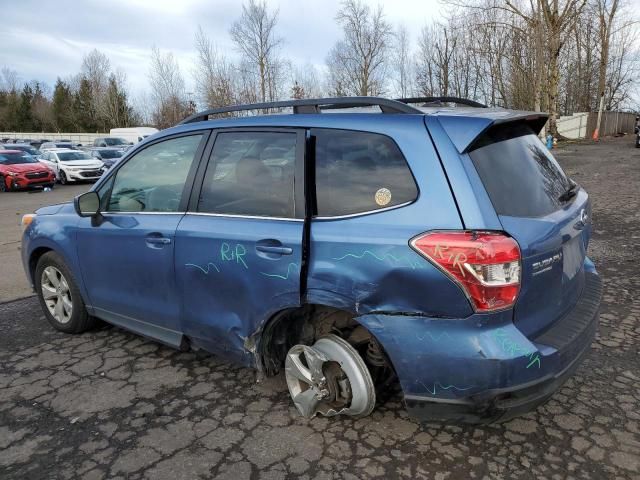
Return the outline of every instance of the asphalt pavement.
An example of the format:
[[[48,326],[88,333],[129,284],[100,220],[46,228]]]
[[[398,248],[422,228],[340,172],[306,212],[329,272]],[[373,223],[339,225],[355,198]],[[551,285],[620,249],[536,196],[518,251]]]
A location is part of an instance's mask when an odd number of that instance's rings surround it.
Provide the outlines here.
[[[81,184],[59,185],[49,192],[45,192],[41,189],[35,189],[23,191],[0,193],[0,302],[21,298],[33,294],[26,279],[20,258],[20,245],[22,232],[21,219],[24,214],[32,213],[37,209],[43,206],[70,201],[77,195],[89,190],[92,184],[82,183]]]
[[[593,202],[594,235],[589,251],[605,281],[600,331],[587,357],[577,372],[543,407],[505,424],[482,426],[419,424],[409,419],[398,396],[377,407],[372,416],[357,420],[342,417],[303,419],[294,410],[282,376],[256,384],[254,371],[233,366],[207,354],[178,352],[108,325],[76,337],[59,333],[47,324],[34,297],[0,304],[0,479],[82,478],[175,479],[215,478],[244,479],[389,479],[640,479],[640,307],[637,263],[640,247],[640,149],[634,149],[632,138],[564,146],[556,155],[568,173],[589,191]],[[17,205],[7,208],[4,195],[0,200],[0,226],[15,230]],[[21,212],[31,209],[41,199],[57,199],[58,191],[48,194],[15,194],[26,200]],[[17,272],[1,284],[3,299],[17,278]],[[11,262],[11,255],[3,250],[3,260]]]

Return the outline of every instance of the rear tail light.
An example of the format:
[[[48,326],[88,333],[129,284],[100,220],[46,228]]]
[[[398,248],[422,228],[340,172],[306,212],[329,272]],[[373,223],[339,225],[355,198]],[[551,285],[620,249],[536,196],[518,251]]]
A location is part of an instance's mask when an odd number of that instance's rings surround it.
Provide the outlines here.
[[[520,288],[520,250],[515,240],[501,233],[478,231],[460,231],[458,232],[437,232],[427,233],[413,239],[410,244],[417,252],[425,257],[461,286],[477,312],[487,312],[508,308],[514,304]]]

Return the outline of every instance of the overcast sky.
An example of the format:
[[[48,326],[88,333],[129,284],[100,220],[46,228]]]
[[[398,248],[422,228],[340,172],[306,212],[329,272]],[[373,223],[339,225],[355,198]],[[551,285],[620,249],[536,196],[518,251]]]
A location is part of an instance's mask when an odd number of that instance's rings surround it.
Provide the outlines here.
[[[154,44],[163,51],[171,51],[179,60],[188,89],[192,89],[191,71],[194,54],[194,34],[199,24],[222,52],[232,57],[236,55],[228,33],[232,22],[240,16],[242,2],[238,0],[87,0],[82,2],[67,0],[0,0],[2,25],[0,29],[0,66],[7,66],[17,71],[22,81],[34,79],[43,80],[52,87],[58,76],[64,78],[79,71],[83,55],[95,48],[107,54],[114,69],[119,68],[126,73],[129,87],[136,97],[146,88],[150,49]],[[286,40],[281,53],[295,64],[309,63],[322,65],[329,49],[341,35],[334,19],[341,0],[267,0],[270,7],[279,9],[278,34]],[[437,0],[394,0],[383,3],[389,22],[395,25],[402,23],[408,29],[414,46],[422,25],[428,20],[439,16],[441,7]],[[383,2],[365,0],[373,6]]]

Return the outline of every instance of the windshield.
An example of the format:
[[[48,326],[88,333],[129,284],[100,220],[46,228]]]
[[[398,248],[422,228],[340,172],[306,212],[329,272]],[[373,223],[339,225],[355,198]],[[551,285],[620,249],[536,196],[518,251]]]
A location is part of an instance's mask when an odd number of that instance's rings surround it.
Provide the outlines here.
[[[516,125],[511,127],[501,127],[495,131],[490,130],[479,140],[477,148],[469,153],[477,171],[498,214],[517,217],[537,217],[547,215],[562,207],[562,195],[572,185],[563,170],[534,132],[528,126]]]
[[[0,164],[5,165],[22,164],[39,163],[29,153],[23,152],[18,153],[0,153]]]
[[[77,151],[79,152],[57,152],[57,156],[60,161],[86,160],[92,159],[88,153]]]
[[[98,152],[101,158],[106,159],[120,158],[122,155],[124,153],[118,150],[101,150]]]
[[[73,148],[73,145],[70,143],[57,143],[54,145],[58,148]]]
[[[19,150],[25,152],[26,152],[34,156],[39,154],[38,150],[33,147],[29,146],[21,145],[15,145],[10,148],[14,150]]]
[[[122,138],[113,137],[111,138],[105,138],[104,141],[105,144],[110,146],[127,145],[127,141]]]

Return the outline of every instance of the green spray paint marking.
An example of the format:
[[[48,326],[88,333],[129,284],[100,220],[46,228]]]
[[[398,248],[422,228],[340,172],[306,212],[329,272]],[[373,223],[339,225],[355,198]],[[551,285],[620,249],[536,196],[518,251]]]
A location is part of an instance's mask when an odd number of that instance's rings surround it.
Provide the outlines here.
[[[509,338],[507,332],[502,328],[498,328],[493,332],[493,336],[499,343],[504,352],[512,356],[521,354],[525,356],[530,360],[526,367],[527,369],[537,364],[538,369],[541,367],[541,359],[537,351],[532,352],[525,348],[517,342]]]
[[[288,266],[287,270],[286,275],[271,274],[263,272],[260,272],[261,274],[269,277],[278,278],[284,280],[288,280],[291,272],[298,269],[299,268],[297,264],[295,263],[289,263]]]
[[[184,265],[187,267],[193,267],[198,269],[207,275],[210,273],[212,266],[219,274],[220,272],[218,266],[211,262],[210,262],[206,265],[206,269],[198,265],[190,263]]]
[[[438,387],[442,390],[448,390],[453,389],[459,391],[466,391],[474,387],[472,386],[464,387],[460,387],[453,385],[443,385],[438,382],[434,382],[433,388],[431,388],[423,383],[424,382],[416,381],[429,391],[432,395],[436,395]]]
[[[334,258],[332,259],[338,261],[351,257],[351,258],[362,259],[367,255],[371,256],[377,260],[382,261],[389,260],[398,264],[403,262],[408,264],[410,268],[414,269],[423,267],[419,262],[415,262],[405,257],[397,257],[392,254],[388,253],[381,257],[369,250],[365,250],[362,254],[359,255],[351,253],[348,253],[340,257]]]
[[[536,364],[536,362],[539,369],[541,365],[541,361],[540,358],[538,354],[534,352],[533,352],[528,356],[531,360],[531,358],[535,353],[535,356],[526,367],[527,369],[531,367],[535,364]]]
[[[234,260],[238,264],[242,264],[246,270],[248,266],[244,258],[247,253],[246,248],[241,244],[236,244],[234,250],[227,242],[223,242],[220,249],[220,256],[222,261],[233,262]]]

